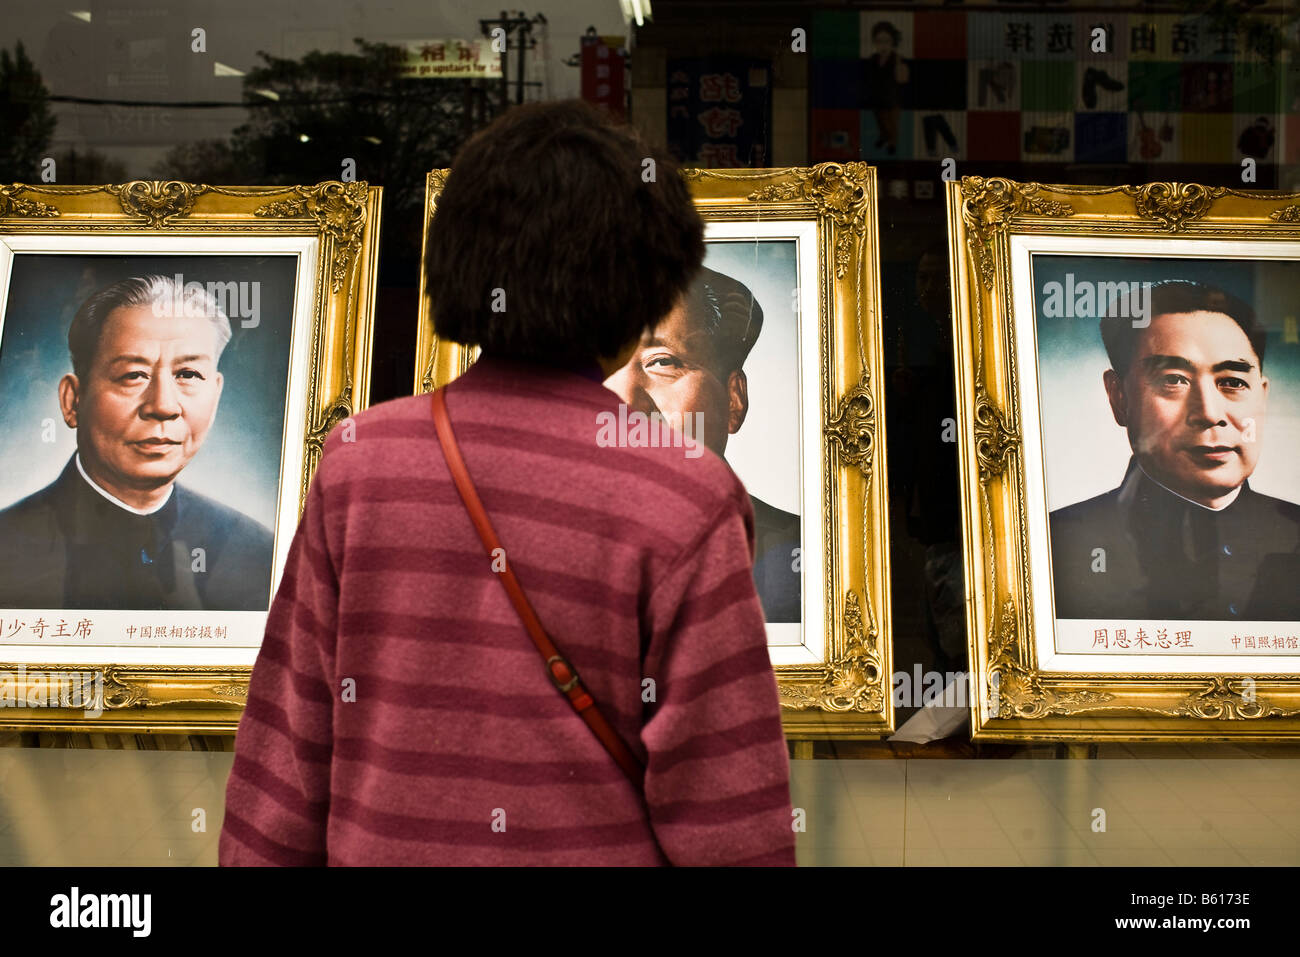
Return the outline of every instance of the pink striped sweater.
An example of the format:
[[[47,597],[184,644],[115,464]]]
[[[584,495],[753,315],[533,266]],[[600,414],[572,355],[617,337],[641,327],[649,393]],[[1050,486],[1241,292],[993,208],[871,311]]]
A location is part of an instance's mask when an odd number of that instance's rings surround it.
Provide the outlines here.
[[[590,376],[485,357],[448,388],[448,408],[463,454],[514,570],[550,635],[581,675],[612,725],[647,764],[644,801],[552,683],[469,522],[438,448],[427,395],[389,401],[356,415],[348,435],[336,428],[327,441],[269,618],[238,733],[219,848],[221,865],[794,865],[788,757],[760,607],[752,580],[753,522],[748,496],[725,462],[708,451],[692,459],[679,447],[604,447],[596,442],[599,411],[617,411],[619,399]]]

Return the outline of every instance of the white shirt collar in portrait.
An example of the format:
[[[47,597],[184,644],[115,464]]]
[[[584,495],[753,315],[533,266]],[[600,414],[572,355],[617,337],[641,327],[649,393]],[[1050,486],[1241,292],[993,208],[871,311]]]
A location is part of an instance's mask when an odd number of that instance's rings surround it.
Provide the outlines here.
[[[74,456],[77,468],[83,478],[96,492],[115,505],[131,513],[143,516],[153,514],[165,506],[169,500],[174,490],[174,484],[168,488],[167,494],[159,504],[149,509],[138,509],[128,505],[98,485],[87,473],[82,465],[78,452]]]
[[[1216,512],[1221,511],[1226,508],[1234,502],[1240,493],[1242,486],[1240,485],[1232,492],[1227,502],[1217,508],[1212,508],[1181,495],[1153,478],[1139,463],[1138,467],[1149,480],[1171,494],[1183,500],[1206,510]]]

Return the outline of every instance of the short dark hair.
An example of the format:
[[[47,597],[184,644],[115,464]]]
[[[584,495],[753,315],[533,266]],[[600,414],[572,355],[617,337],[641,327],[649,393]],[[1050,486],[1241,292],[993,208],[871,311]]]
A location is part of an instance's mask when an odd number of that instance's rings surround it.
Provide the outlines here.
[[[901,32],[890,21],[879,21],[874,26],[871,32],[871,39],[874,41],[878,35],[883,33],[888,35],[896,46],[901,38]]]
[[[638,134],[581,100],[515,106],[467,142],[455,158],[429,227],[424,272],[438,337],[480,347],[488,353],[535,361],[582,361],[613,357],[671,310],[699,268],[704,257],[703,224],[675,162],[667,153],[647,145]]]
[[[1257,322],[1254,309],[1243,300],[1216,287],[1187,280],[1168,280],[1151,285],[1148,294],[1148,314],[1151,319],[1161,315],[1203,311],[1221,313],[1233,319],[1247,337],[1258,358],[1261,371],[1264,360],[1267,331]],[[1100,320],[1100,331],[1107,354],[1113,369],[1122,377],[1128,374],[1142,329],[1134,326],[1130,316],[1137,314],[1128,308],[1119,309],[1113,305]]]
[[[687,294],[686,306],[689,317],[701,325],[710,337],[713,352],[721,372],[727,373],[741,368],[762,329],[763,311],[750,289],[744,284],[732,277],[702,266]]]
[[[210,291],[196,282],[180,287],[172,277],[155,274],[148,274],[126,278],[112,283],[89,296],[78,309],[70,325],[67,338],[74,376],[84,381],[92,366],[107,317],[118,308],[153,307],[163,306],[161,314],[174,315],[180,305],[180,314],[205,317],[212,323],[215,337],[214,362],[218,361],[232,334],[230,323],[222,308]]]

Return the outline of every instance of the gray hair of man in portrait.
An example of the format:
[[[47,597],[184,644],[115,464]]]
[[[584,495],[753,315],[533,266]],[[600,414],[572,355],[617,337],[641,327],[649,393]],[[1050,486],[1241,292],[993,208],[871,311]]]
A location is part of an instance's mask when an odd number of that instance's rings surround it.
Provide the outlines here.
[[[764,312],[748,287],[732,277],[707,267],[701,268],[689,291],[687,301],[689,311],[713,339],[715,352],[725,373],[740,368],[743,364],[761,332]]]
[[[232,336],[231,325],[217,299],[207,287],[197,282],[181,284],[175,278],[156,274],[147,274],[117,281],[101,289],[87,298],[77,310],[68,331],[68,342],[74,373],[80,380],[90,370],[106,318],[118,308],[150,307],[159,315],[168,315],[179,318],[207,318],[212,324],[216,342],[214,362],[218,360]]]

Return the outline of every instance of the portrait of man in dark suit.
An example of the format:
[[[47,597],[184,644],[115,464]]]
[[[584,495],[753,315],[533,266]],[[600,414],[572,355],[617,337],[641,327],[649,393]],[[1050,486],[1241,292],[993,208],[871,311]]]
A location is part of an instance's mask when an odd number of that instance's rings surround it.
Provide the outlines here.
[[[76,449],[52,483],[0,512],[0,607],[168,610],[267,610],[274,547],[271,530],[242,513],[185,487],[177,479],[201,448],[214,423],[223,386],[217,363],[231,336],[230,322],[211,294],[200,283],[179,284],[169,276],[143,275],[115,282],[89,296],[78,309],[67,334],[72,369],[58,383],[58,400],[64,424],[76,431]]]
[[[1136,309],[1113,309],[1099,323],[1110,366],[1102,380],[1115,423],[1126,430],[1132,454],[1120,485],[1108,492],[1050,513],[1050,529],[1056,615],[1061,618],[1145,618],[1218,621],[1300,620],[1300,505],[1256,492],[1249,483],[1266,445],[1265,415],[1270,384],[1264,373],[1266,334],[1248,303],[1215,287],[1189,281],[1168,281],[1151,286],[1144,320]],[[1269,454],[1297,454],[1295,449],[1274,449]]]
[[[604,383],[630,407],[645,414],[658,412],[672,421],[686,422],[690,413],[702,412],[702,432],[693,437],[720,456],[724,455],[728,437],[743,426],[749,408],[748,381],[743,366],[762,328],[763,310],[746,284],[704,266],[682,303],[653,330],[647,332],[628,364]],[[800,537],[800,516],[769,505],[751,494],[756,534],[755,584],[768,622],[799,622],[801,618],[800,574],[795,569]]]

